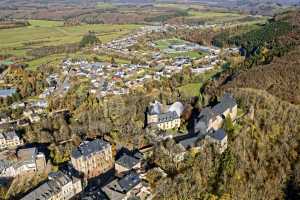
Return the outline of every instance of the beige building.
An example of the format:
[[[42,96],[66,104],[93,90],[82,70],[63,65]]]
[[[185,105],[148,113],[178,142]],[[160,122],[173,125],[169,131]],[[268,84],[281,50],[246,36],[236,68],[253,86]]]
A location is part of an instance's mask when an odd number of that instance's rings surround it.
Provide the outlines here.
[[[113,159],[111,146],[109,143],[102,140],[96,139],[97,140],[90,141],[86,141],[73,151],[71,155],[71,160],[72,164],[76,170],[82,173],[83,173],[86,178],[92,178],[102,174],[113,168],[114,164],[114,160]]]
[[[20,138],[16,133],[15,131],[9,131],[11,132],[0,133],[0,150],[2,149],[6,149],[6,148],[10,149],[15,148],[23,144],[23,142]]]
[[[215,150],[219,153],[221,154],[227,149],[228,143],[228,138],[226,133],[224,129],[218,129],[218,130],[211,133],[207,135],[206,135],[205,139],[208,143],[213,145]]]
[[[166,130],[175,128],[179,128],[181,122],[180,117],[183,111],[183,106],[180,102],[176,102],[170,106],[169,107],[165,106],[164,106],[159,102],[156,101],[150,105],[149,109],[147,113],[147,125],[154,125],[158,127],[158,128],[162,130]]]
[[[221,129],[226,118],[230,117],[233,121],[236,119],[237,115],[237,104],[235,100],[232,96],[227,93],[223,96],[223,97],[219,103],[212,108],[208,107],[202,110],[198,116],[195,120],[194,125],[195,123],[194,131],[195,133],[199,133],[204,135],[208,132],[212,130],[216,130]]]
[[[43,171],[45,169],[46,163],[45,155],[43,153],[39,153],[36,148],[29,148],[25,149],[22,149],[18,150],[17,155],[17,161],[11,162],[10,162],[9,166],[7,161],[6,164],[1,167],[2,169],[0,173],[0,177],[13,177],[25,175],[27,173],[35,173],[39,171]]]

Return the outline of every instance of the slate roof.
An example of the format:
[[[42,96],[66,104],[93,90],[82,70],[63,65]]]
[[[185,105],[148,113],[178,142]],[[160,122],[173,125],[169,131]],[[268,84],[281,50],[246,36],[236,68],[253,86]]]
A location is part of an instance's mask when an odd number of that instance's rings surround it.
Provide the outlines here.
[[[1,158],[0,163],[0,173],[2,173],[2,171],[10,167],[13,163],[9,160],[2,160]]]
[[[235,100],[229,93],[225,93],[223,97],[220,102],[221,103],[219,103],[212,108],[213,111],[219,114],[221,114],[225,112],[226,110],[230,108],[230,109],[237,105],[237,104]]]
[[[208,124],[209,120],[217,116],[217,113],[213,111],[210,107],[207,107],[203,109],[200,113],[197,118],[198,121],[202,121]]]
[[[158,123],[162,123],[171,121],[175,119],[178,119],[179,117],[176,112],[177,111],[172,111],[174,112],[169,112],[161,114],[158,116]]]
[[[6,140],[13,140],[14,138],[18,138],[18,137],[15,131],[11,131],[3,133],[4,136]]]
[[[138,174],[136,172],[132,171],[132,172],[125,176],[121,179],[118,182],[123,191],[126,193],[129,191],[141,182],[141,179],[140,179]]]
[[[193,136],[195,137],[191,137],[180,141],[179,144],[186,149],[190,147],[191,147],[195,146],[196,142],[198,142],[200,138],[200,136]]]
[[[57,194],[60,190],[60,186],[54,181],[47,181],[47,182],[43,184],[25,196],[20,200],[46,200],[51,199],[53,195]]]
[[[119,158],[116,162],[117,164],[122,166],[128,169],[132,169],[138,162],[139,164],[139,160],[133,157],[126,154],[125,154]]]
[[[72,151],[72,152],[71,156],[76,159],[82,156],[86,157],[96,152],[102,151],[110,146],[110,144],[101,139],[95,139],[97,140],[90,141],[86,141],[79,146],[79,147]]]
[[[227,136],[227,135],[224,129],[218,129],[218,130],[214,132],[209,136],[216,140],[221,141]]]
[[[72,181],[70,177],[60,171],[57,172],[49,174],[49,180],[35,189],[31,192],[22,198],[21,200],[47,200],[52,198],[53,196],[61,191],[61,187]]]
[[[149,114],[151,115],[160,114],[162,111],[162,106],[160,102],[156,101],[150,105],[149,110]]]

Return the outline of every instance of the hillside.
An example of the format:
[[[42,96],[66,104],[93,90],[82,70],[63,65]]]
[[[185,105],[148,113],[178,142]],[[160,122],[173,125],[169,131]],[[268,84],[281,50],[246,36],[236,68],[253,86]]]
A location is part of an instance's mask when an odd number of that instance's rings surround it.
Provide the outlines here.
[[[300,84],[300,74],[299,37],[289,37],[299,29],[299,12],[279,16],[276,18],[294,25],[293,30],[283,36],[277,36],[272,42],[277,44],[283,41],[294,41],[292,46],[281,44],[285,50],[279,55],[269,49],[269,56],[274,57],[267,63],[257,61],[262,58],[256,54],[251,56],[242,64],[230,69],[222,75],[217,76],[203,87],[203,96],[213,100],[214,95],[219,97],[226,91],[231,93],[238,100],[241,116],[232,130],[225,126],[229,136],[229,148],[225,153],[219,156],[209,149],[202,153],[196,155],[191,152],[190,157],[182,164],[167,163],[163,153],[156,158],[159,162],[161,167],[168,170],[168,177],[153,185],[160,199],[220,199],[249,200],[282,199],[295,200],[300,198],[300,179],[299,174],[300,156],[300,104],[299,100]],[[165,148],[172,148],[167,145]]]

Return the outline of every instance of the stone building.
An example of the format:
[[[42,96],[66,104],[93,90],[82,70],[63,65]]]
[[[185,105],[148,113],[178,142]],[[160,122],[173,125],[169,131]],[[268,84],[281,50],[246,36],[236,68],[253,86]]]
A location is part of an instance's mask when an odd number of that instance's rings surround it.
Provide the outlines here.
[[[208,143],[213,145],[215,150],[219,153],[222,154],[227,148],[228,142],[228,138],[226,133],[224,129],[218,129],[218,130],[211,133],[207,135],[206,135],[205,139]]]
[[[141,168],[141,160],[129,155],[125,154],[123,154],[120,158],[116,160],[115,165],[115,169],[116,173],[120,175],[128,172],[132,170],[137,170]]]
[[[156,101],[150,105],[149,109],[147,113],[147,125],[152,126],[152,125],[156,126],[160,129],[162,130],[166,130],[175,128],[179,128],[181,122],[180,117],[182,113],[184,108],[181,102],[176,102],[169,107],[165,106],[164,106],[159,102]]]
[[[200,113],[195,119],[194,124],[194,132],[200,134],[205,135],[211,130],[217,130],[222,127],[225,120],[225,119],[230,117],[233,120],[235,120],[237,116],[237,104],[235,100],[232,96],[227,93],[225,93],[225,94],[219,103],[213,107],[212,108],[208,107],[203,109]]]
[[[44,153],[38,152],[36,148],[28,148],[26,149],[22,149],[18,150],[17,155],[17,160],[15,161],[6,162],[2,161],[2,170],[0,170],[0,177],[13,177],[25,175],[27,173],[35,173],[40,171],[40,172],[44,170],[46,166],[46,161]]]
[[[23,144],[23,142],[20,138],[16,133],[15,131],[10,131],[8,132],[0,133],[0,150],[3,149],[9,148],[9,149],[18,147],[19,146]]]
[[[135,199],[148,200],[152,199],[150,189],[146,183],[144,183],[137,173],[133,171],[132,171],[120,179],[115,179],[100,189],[105,193],[105,194],[109,200],[122,200]]]
[[[83,142],[79,147],[74,150],[73,151],[71,155],[71,160],[72,164],[76,170],[82,173],[83,173],[86,178],[92,178],[102,174],[106,172],[113,167],[114,163],[111,146],[109,143],[104,141],[105,140],[95,139],[97,140]]]
[[[54,173],[50,173],[48,177],[48,181],[44,183],[22,198],[21,200],[66,200],[70,199],[82,191],[82,187],[81,180],[77,178],[68,176],[60,171]]]

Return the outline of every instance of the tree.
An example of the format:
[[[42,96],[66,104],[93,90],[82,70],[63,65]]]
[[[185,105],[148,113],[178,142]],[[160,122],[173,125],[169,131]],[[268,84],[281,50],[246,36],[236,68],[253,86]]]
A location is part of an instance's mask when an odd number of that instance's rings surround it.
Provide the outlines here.
[[[80,42],[80,47],[84,47],[97,44],[100,43],[101,43],[99,39],[97,37],[95,33],[96,32],[93,32],[89,31],[88,34],[84,35],[81,41]]]

